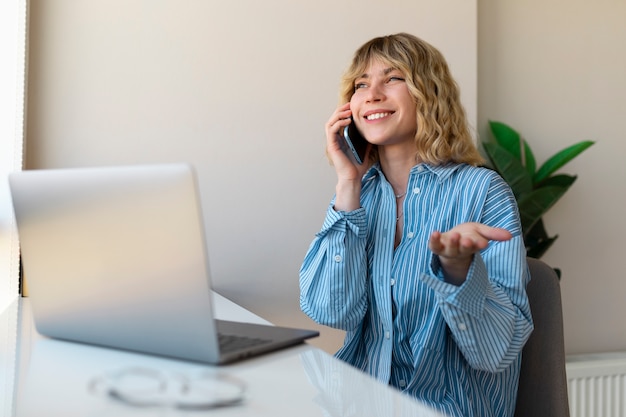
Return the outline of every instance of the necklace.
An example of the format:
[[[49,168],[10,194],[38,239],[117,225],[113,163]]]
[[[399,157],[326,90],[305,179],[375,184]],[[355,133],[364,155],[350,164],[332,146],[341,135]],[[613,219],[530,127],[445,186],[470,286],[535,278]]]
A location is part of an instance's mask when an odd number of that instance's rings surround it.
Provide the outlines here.
[[[396,218],[396,222],[398,222],[402,217],[404,213],[404,210],[400,211],[401,207],[400,202],[398,202],[398,208],[400,212],[399,213]],[[395,194],[396,199],[398,199],[398,200],[405,196],[407,194],[406,190],[404,193],[400,194]]]
[[[399,194],[395,194],[395,190],[394,193],[395,196],[398,200],[406,196],[407,193],[406,189],[403,193]],[[404,213],[402,212],[404,211],[400,211],[400,212],[396,217],[396,224],[401,219]],[[399,209],[402,207],[398,206],[398,210]],[[398,202],[397,204],[399,204]]]

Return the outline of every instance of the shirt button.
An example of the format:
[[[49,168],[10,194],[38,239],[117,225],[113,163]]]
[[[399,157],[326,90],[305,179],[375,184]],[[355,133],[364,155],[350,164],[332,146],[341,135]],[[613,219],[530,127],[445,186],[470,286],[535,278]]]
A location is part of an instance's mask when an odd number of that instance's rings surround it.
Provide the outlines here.
[[[417,172],[422,172],[424,168],[422,166],[418,166],[417,168]]]
[[[342,261],[342,257],[339,255],[335,255],[334,259],[336,263],[337,262],[341,262]]]
[[[468,330],[467,329],[467,327],[465,323],[459,323],[458,325],[458,329],[462,331]]]
[[[399,380],[399,386],[403,388],[406,386],[406,381],[404,379],[400,379],[402,380]]]
[[[412,194],[419,194],[421,190],[420,189],[419,187],[415,187],[412,192],[414,193]]]
[[[390,282],[391,286],[395,285],[395,279],[392,278]]]
[[[413,232],[409,232],[408,234],[407,232],[407,238],[409,238],[409,239],[414,237],[414,233]]]
[[[385,337],[386,339],[390,339],[390,332],[388,331],[385,332]]]

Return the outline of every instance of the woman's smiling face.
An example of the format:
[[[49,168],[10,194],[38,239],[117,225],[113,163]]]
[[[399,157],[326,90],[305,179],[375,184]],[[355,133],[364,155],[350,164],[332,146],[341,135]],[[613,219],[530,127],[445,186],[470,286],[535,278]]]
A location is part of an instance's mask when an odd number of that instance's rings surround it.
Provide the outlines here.
[[[416,102],[410,93],[403,73],[380,60],[372,60],[363,74],[356,79],[354,84],[355,90],[350,102],[350,106],[356,125],[369,142],[381,146],[399,144],[409,141],[413,145],[417,127]]]

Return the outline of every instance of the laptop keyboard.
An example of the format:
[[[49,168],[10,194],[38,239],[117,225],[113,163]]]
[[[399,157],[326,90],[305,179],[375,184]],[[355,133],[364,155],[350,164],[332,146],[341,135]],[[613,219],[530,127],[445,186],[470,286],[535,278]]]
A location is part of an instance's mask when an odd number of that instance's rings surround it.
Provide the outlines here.
[[[252,347],[270,342],[271,341],[267,339],[246,337],[245,336],[225,334],[219,333],[219,340],[220,350],[223,352],[230,352]]]

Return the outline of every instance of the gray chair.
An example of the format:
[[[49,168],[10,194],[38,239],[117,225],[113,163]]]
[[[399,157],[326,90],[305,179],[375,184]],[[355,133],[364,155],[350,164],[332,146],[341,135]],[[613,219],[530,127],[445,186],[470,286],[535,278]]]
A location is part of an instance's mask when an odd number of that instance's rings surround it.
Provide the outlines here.
[[[569,417],[569,410],[565,362],[562,309],[559,279],[554,269],[538,259],[528,258],[531,280],[527,287],[527,292],[535,328],[523,350],[515,417]]]

